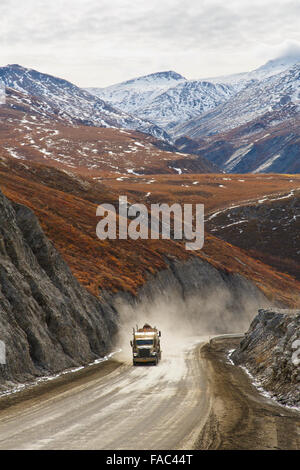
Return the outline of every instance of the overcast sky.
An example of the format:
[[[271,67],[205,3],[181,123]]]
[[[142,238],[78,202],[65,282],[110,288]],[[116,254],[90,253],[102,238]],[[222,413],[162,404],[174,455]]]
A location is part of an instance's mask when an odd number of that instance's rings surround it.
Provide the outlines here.
[[[105,0],[1,0],[0,6],[0,41],[1,65],[16,63],[68,79],[80,86],[105,86],[137,76],[164,70],[174,70],[188,78],[201,78],[251,70],[285,51],[300,48],[300,0]]]

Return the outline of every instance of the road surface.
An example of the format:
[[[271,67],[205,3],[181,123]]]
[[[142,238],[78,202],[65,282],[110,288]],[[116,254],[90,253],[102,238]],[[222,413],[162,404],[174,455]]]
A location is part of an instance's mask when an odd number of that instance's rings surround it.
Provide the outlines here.
[[[0,449],[156,449],[191,448],[198,435],[202,420],[206,419],[209,407],[209,399],[205,372],[202,367],[199,347],[191,346],[164,356],[158,366],[143,366],[133,367],[131,362],[119,364],[115,361],[115,365],[109,373],[102,376],[102,368],[100,363],[98,371],[85,381],[75,384],[71,383],[61,391],[46,393],[23,402],[14,405],[0,413]]]
[[[111,360],[70,376],[59,379],[14,396],[0,400],[0,449],[162,449],[195,449],[300,448],[299,412],[285,409],[259,394],[243,371],[227,362],[227,352],[238,339],[220,339],[212,341],[211,346],[200,339],[190,341],[181,349],[163,353],[163,358],[159,366],[144,366],[134,367],[129,363]]]

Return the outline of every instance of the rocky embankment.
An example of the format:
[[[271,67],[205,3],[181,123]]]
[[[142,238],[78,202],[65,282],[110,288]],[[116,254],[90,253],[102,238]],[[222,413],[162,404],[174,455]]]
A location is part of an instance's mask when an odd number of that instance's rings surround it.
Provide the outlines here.
[[[291,406],[300,406],[300,310],[268,309],[260,309],[258,314],[251,324],[249,329],[239,347],[235,350],[231,356],[235,364],[245,366],[248,370],[260,383],[266,391],[270,392],[273,397],[277,399],[280,403]]]
[[[12,385],[10,381],[24,381],[39,376],[57,372],[67,368],[92,361],[107,352],[111,348],[113,334],[116,330],[116,314],[112,307],[104,301],[100,302],[83,288],[74,277],[64,261],[44,234],[33,212],[24,206],[10,203],[0,191],[0,339],[6,345],[6,365],[0,365],[0,387]]]
[[[168,259],[168,268],[149,278],[136,297],[124,292],[113,294],[101,291],[101,295],[97,298],[84,289],[74,277],[67,265],[43,232],[35,215],[25,206],[11,203],[0,191],[0,340],[6,344],[6,364],[0,366],[0,388],[11,387],[17,382],[30,381],[36,377],[52,374],[74,366],[86,364],[104,355],[114,347],[118,325],[126,325],[124,331],[127,343],[134,320],[154,320],[159,324],[169,322],[177,331],[191,324],[193,333],[207,333],[241,331],[246,328],[258,307],[267,304],[267,300],[254,284],[240,275],[222,271],[199,259],[193,258],[183,263],[175,259]]]

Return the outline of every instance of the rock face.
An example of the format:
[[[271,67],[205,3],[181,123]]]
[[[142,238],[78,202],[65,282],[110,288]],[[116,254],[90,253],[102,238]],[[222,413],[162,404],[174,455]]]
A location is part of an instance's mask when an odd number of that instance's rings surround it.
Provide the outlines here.
[[[172,260],[169,264],[169,269],[161,270],[156,276],[152,278],[140,289],[137,298],[123,293],[116,295],[114,299],[114,306],[120,313],[121,323],[129,323],[131,328],[134,321],[146,320],[158,325],[162,325],[166,328],[172,328],[176,331],[181,330],[193,335],[204,336],[212,334],[233,333],[239,333],[245,330],[253,318],[255,312],[259,306],[269,306],[270,303],[253,283],[239,274],[225,272],[217,269],[208,263],[195,258],[182,262]]]
[[[280,403],[292,406],[300,406],[300,310],[266,309],[260,309],[258,314],[251,324],[249,329],[237,350],[233,353],[231,357],[236,364],[245,366],[259,381],[265,390],[269,391]]]
[[[64,369],[89,362],[104,354],[110,349],[113,336],[116,330],[116,312],[107,304],[98,300],[81,287],[59,254],[45,236],[34,214],[24,206],[11,204],[0,191],[0,340],[4,342],[6,347],[6,365],[0,365],[0,385],[12,380],[21,382],[34,377],[60,371]]]

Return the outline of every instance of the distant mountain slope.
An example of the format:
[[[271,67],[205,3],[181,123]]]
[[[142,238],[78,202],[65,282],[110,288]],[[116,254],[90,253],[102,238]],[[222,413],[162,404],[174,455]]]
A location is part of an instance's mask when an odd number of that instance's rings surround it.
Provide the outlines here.
[[[188,81],[178,73],[171,71],[166,72],[160,72],[136,78],[114,85],[103,88],[87,88],[88,91],[116,107],[130,113],[135,113],[138,109],[142,109],[150,104],[157,96],[170,88],[172,88],[179,84]]]
[[[51,116],[61,118],[73,124],[81,124],[95,126],[124,128],[136,130],[150,134],[158,138],[168,140],[169,137],[167,133],[155,125],[116,109],[109,104],[80,88],[65,80],[30,69],[25,68],[15,64],[0,68],[0,79],[5,85],[28,95],[41,101],[40,107],[46,107]]]
[[[104,88],[90,88],[89,91],[122,111],[131,113],[145,120],[150,121],[176,136],[185,135],[196,137],[213,133],[232,128],[253,119],[258,115],[264,113],[272,107],[278,105],[279,100],[289,100],[285,97],[289,90],[289,81],[296,83],[298,79],[297,70],[292,77],[292,69],[300,64],[300,56],[287,56],[268,61],[265,65],[249,72],[198,80],[187,80],[179,74],[172,71],[156,73],[134,79]],[[295,94],[297,89],[295,84]]]
[[[5,151],[17,158],[29,149],[35,160],[37,152],[42,153],[38,158],[50,158],[56,145],[57,149],[53,158],[57,162],[76,167],[80,165],[89,171],[100,170],[138,174],[184,172],[216,172],[220,169],[227,172],[241,173],[282,172],[286,173],[299,172],[300,72],[300,58],[287,56],[267,62],[264,66],[248,73],[216,78],[209,81],[187,79],[173,71],[154,73],[102,89],[92,89],[94,95],[66,81],[15,65],[0,68],[0,78],[7,86],[7,101],[10,108],[24,113],[21,124],[22,132],[27,129],[26,140],[20,129],[16,140],[24,150],[20,154],[11,139],[17,124],[2,104],[0,118],[10,130]],[[100,131],[93,137],[88,131],[80,132],[84,127],[107,127],[116,129],[115,135]],[[51,136],[41,135],[39,141],[38,134],[43,133],[32,121],[38,118],[43,118],[43,128],[53,130]],[[70,129],[80,125],[78,134],[88,136],[89,141],[70,138]],[[126,133],[123,128],[136,130],[154,136],[157,140],[136,133],[125,139],[120,133]],[[126,145],[116,143],[127,139]],[[54,130],[51,122],[59,123]],[[104,97],[108,103],[94,94]],[[111,144],[106,140],[112,138]],[[37,135],[33,136],[33,128]],[[95,136],[97,143],[92,141]]]
[[[175,87],[171,88],[157,96],[149,105],[137,111],[139,116],[145,119],[150,120],[170,132],[172,127],[197,115],[201,115],[205,112],[214,108],[220,104],[226,101],[234,94],[234,90],[231,86],[220,84],[213,84],[209,82],[196,81],[187,81],[179,84]]]
[[[12,88],[6,88],[6,103],[0,106],[0,155],[12,157],[17,160],[34,161],[74,171],[80,174],[87,174],[91,177],[102,178],[104,172],[114,174],[118,177],[127,177],[131,174],[145,174],[189,172],[219,172],[218,168],[207,160],[176,152],[175,147],[144,133],[124,129],[90,126],[78,124],[74,125],[59,109],[39,98]]]
[[[181,151],[193,153],[206,158],[227,172],[240,173],[300,173],[300,62],[277,74],[259,80],[249,81],[247,85],[227,101],[206,113],[172,129],[175,144]],[[265,66],[264,73],[277,71],[280,64],[271,62]]]
[[[277,112],[278,122],[282,122],[288,117],[299,114],[300,94],[300,64],[296,64],[291,68],[281,73],[265,79],[261,81],[254,81],[240,91],[228,101],[220,105],[213,110],[193,119],[182,125],[178,126],[171,131],[177,136],[184,135],[194,138],[215,134],[229,130],[251,121],[258,117],[271,112]]]
[[[288,111],[285,107],[285,120],[281,123],[279,118],[282,114],[282,109],[278,112],[271,112],[235,129],[208,137],[194,140],[186,137],[181,137],[174,142],[181,151],[186,152],[193,153],[209,160],[220,168],[229,173],[300,173],[300,116],[290,116]]]
[[[264,79],[283,72],[290,68],[294,65],[300,62],[300,55],[294,54],[279,57],[275,59],[270,60],[263,65],[253,71],[222,76],[208,78],[205,80],[215,83],[222,83],[231,85],[236,87],[237,90],[239,90],[245,86],[249,82],[256,80],[260,81]]]
[[[175,125],[213,108],[226,100],[235,93],[235,89],[229,85],[217,84],[213,84],[206,81],[196,80],[190,81],[173,71],[156,73],[128,81],[105,88],[91,88],[87,90],[116,107],[126,112],[132,113],[143,119],[150,121],[167,130]]]

